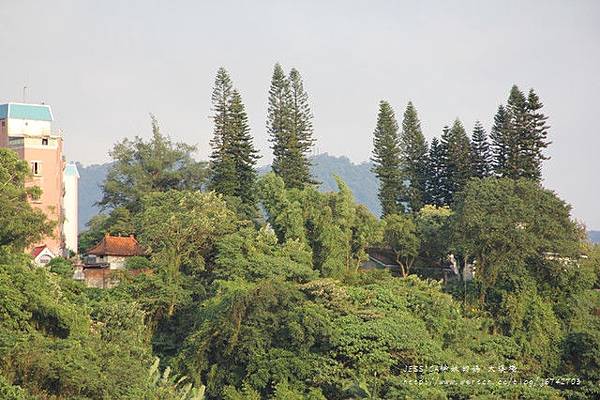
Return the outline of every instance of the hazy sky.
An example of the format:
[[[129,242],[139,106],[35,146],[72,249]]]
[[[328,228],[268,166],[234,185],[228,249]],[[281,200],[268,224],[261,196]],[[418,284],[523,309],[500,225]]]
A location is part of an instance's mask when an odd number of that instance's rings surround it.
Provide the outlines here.
[[[312,102],[317,151],[346,156],[359,163],[370,157],[378,101],[385,98],[393,104],[399,119],[408,100],[415,102],[427,139],[440,134],[442,127],[459,116],[469,129],[478,118],[489,128],[497,106],[504,101],[513,82],[524,89],[535,88],[545,105],[544,111],[550,116],[552,144],[544,172],[545,184],[574,206],[574,215],[584,220],[590,228],[600,229],[600,185],[598,180],[600,140],[597,115],[600,111],[600,1],[256,1],[18,1],[0,0],[0,102],[22,100],[22,86],[28,85],[27,101],[52,104],[57,126],[64,130],[66,156],[83,164],[105,162],[113,142],[127,136],[150,135],[149,112],[156,114],[164,131],[177,140],[198,144],[200,158],[206,158],[211,134],[210,95],[215,72],[220,65],[228,69],[245,102],[256,142],[264,157],[261,163],[270,162],[265,123],[267,93],[273,64],[278,61],[287,69],[293,66],[300,70]]]

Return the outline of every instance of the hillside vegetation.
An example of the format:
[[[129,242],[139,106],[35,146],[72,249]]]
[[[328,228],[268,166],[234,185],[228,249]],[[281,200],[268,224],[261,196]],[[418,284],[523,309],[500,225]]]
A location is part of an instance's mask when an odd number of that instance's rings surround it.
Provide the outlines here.
[[[214,129],[209,162],[196,161],[194,146],[173,141],[161,132],[157,119],[151,118],[151,138],[130,137],[115,144],[97,204],[102,213],[91,218],[80,238],[80,249],[87,249],[107,234],[136,236],[146,254],[128,258],[124,269],[106,270],[116,282],[113,288],[95,289],[73,279],[73,260],[54,258],[46,268],[35,267],[25,250],[52,232],[54,223],[29,203],[41,194],[27,183],[30,167],[10,149],[0,149],[0,398],[10,400],[146,400],[443,399],[600,399],[600,248],[587,241],[582,227],[571,218],[569,205],[540,183],[548,130],[537,93],[513,87],[506,105],[499,106],[489,138],[482,125],[477,123],[470,138],[458,119],[430,144],[424,140],[415,106],[409,102],[400,125],[389,102],[381,101],[373,137],[373,163],[350,167],[347,159],[334,159],[342,168],[336,171],[328,157],[309,158],[314,141],[310,105],[298,70],[274,66],[267,112],[267,126],[274,158],[270,172],[260,175],[256,167],[259,155],[254,146],[242,98],[224,67],[218,70],[212,96]],[[381,215],[356,202],[350,182],[367,202],[375,192]],[[394,271],[374,262],[368,254],[384,250]],[[310,173],[325,169],[340,173],[334,182]],[[362,180],[369,170],[378,178],[376,188]],[[443,272],[447,279],[431,280],[425,272]]]

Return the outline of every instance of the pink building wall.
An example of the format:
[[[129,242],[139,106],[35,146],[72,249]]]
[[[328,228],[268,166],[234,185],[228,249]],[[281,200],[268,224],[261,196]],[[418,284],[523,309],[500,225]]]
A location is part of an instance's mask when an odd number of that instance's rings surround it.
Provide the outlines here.
[[[47,216],[49,220],[56,222],[56,226],[52,237],[44,238],[41,242],[33,245],[46,244],[55,255],[60,255],[64,246],[64,241],[62,229],[63,215],[63,176],[64,162],[62,154],[62,138],[58,138],[56,148],[51,148],[45,149],[24,147],[16,149],[22,159],[28,161],[31,167],[33,162],[38,162],[41,166],[41,173],[37,176],[32,176],[27,183],[29,186],[38,186],[42,190],[42,194],[40,198],[31,202],[33,206],[43,211]]]
[[[41,210],[47,215],[48,219],[55,222],[56,226],[52,236],[45,238],[31,247],[45,244],[56,255],[62,255],[64,247],[63,226],[63,197],[64,193],[63,172],[65,165],[63,154],[63,140],[61,135],[52,132],[52,123],[53,117],[49,106],[17,103],[8,103],[0,106],[0,147],[7,147],[15,151],[19,157],[28,163],[33,175],[27,180],[26,185],[40,187],[42,194],[39,199],[31,201],[32,206]]]

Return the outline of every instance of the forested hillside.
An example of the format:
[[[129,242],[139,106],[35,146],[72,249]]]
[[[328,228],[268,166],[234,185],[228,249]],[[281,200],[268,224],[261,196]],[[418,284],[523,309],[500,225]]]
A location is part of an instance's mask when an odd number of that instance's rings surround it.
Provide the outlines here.
[[[340,177],[349,187],[358,203],[364,205],[375,215],[381,215],[381,208],[377,200],[378,182],[371,169],[373,165],[369,162],[358,164],[352,163],[347,157],[338,157],[323,153],[311,158],[312,174],[319,183],[319,190],[325,192],[336,190],[335,176]],[[93,205],[102,198],[101,186],[112,163],[86,166],[77,163],[81,177],[79,189],[79,225],[81,231],[85,230],[88,220],[99,212],[99,208]],[[600,243],[600,231],[588,231],[588,237],[594,243]],[[270,165],[258,169],[259,174],[266,174],[270,169]]]
[[[0,398],[10,400],[201,400],[497,399],[600,399],[600,247],[592,245],[570,214],[570,206],[540,184],[548,128],[536,92],[512,88],[506,105],[499,106],[489,137],[478,123],[470,136],[458,119],[430,144],[424,140],[415,104],[409,103],[399,124],[392,105],[382,100],[373,134],[373,172],[377,177],[377,187],[362,187],[364,195],[375,190],[383,216],[358,203],[344,178],[358,186],[370,165],[354,166],[360,174],[340,173],[334,184],[310,173],[328,163],[310,163],[313,140],[312,113],[299,71],[276,64],[273,71],[266,119],[274,158],[271,172],[261,175],[243,101],[226,69],[218,69],[212,96],[214,129],[209,162],[196,161],[194,146],[174,141],[161,133],[157,119],[151,118],[151,138],[132,137],[115,144],[98,203],[106,212],[91,219],[79,242],[84,250],[108,235],[136,237],[144,251],[126,258],[125,267],[87,266],[104,270],[112,284],[100,289],[73,279],[76,259],[55,258],[45,267],[35,267],[26,250],[52,231],[52,221],[27,201],[38,197],[39,190],[26,184],[30,167],[9,149],[0,150]],[[437,272],[446,279],[432,280],[422,271]],[[376,263],[377,252],[389,254],[389,261]],[[346,158],[334,162],[348,166]]]
[[[366,206],[376,215],[380,215],[380,208],[377,198],[378,183],[370,169],[372,165],[369,163],[355,164],[345,157],[336,157],[324,153],[311,158],[311,173],[320,184],[319,189],[324,192],[331,191],[336,189],[335,175],[343,179],[352,190],[357,202]],[[111,163],[87,166],[77,163],[80,174],[79,201],[80,230],[84,230],[88,220],[99,212],[99,208],[95,205],[102,197],[101,187],[105,179]],[[271,170],[271,165],[258,168],[259,174],[264,174]]]

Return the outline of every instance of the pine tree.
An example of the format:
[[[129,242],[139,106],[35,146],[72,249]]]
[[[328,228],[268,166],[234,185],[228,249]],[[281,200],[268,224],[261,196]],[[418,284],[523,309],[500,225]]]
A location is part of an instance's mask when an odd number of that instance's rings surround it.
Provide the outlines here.
[[[490,147],[485,130],[480,121],[476,121],[473,131],[471,140],[472,156],[472,171],[474,177],[484,178],[491,175],[491,169],[492,155],[490,149]]]
[[[297,137],[304,159],[303,166],[305,171],[306,177],[304,178],[307,183],[310,179],[310,162],[307,161],[314,144],[312,119],[313,117],[308,100],[308,94],[304,91],[303,82],[300,74],[294,67],[290,71],[288,79],[290,88],[291,132],[293,136]]]
[[[301,188],[308,184],[316,183],[311,179],[309,155],[314,142],[312,135],[313,131],[312,124],[312,115],[308,102],[308,95],[304,90],[302,80],[297,70],[292,69],[287,79],[280,64],[276,64],[274,70],[269,93],[269,105],[267,119],[267,128],[270,135],[274,157],[272,168],[274,172],[282,177],[288,188]]]
[[[511,89],[506,107],[500,106],[496,115],[491,135],[495,172],[497,176],[515,179],[524,178],[537,181],[541,181],[541,164],[547,158],[543,153],[550,143],[547,139],[548,126],[546,124],[547,117],[540,111],[543,106],[539,98],[531,88],[527,97],[515,84]]]
[[[409,102],[405,111],[402,124],[402,131],[400,135],[400,151],[402,174],[408,181],[408,186],[402,200],[408,204],[411,210],[418,211],[424,204],[426,194],[427,164],[428,150],[426,141],[421,129],[416,109],[413,104]]]
[[[496,176],[501,177],[506,176],[508,168],[507,167],[509,148],[509,116],[506,108],[502,105],[500,105],[494,117],[494,123],[490,135],[491,142],[492,162],[493,171]]]
[[[237,198],[241,206],[240,211],[248,217],[253,217],[256,213],[256,186],[257,174],[255,169],[258,153],[254,147],[248,124],[248,118],[239,92],[232,87],[231,79],[224,67],[218,70],[212,97],[214,114],[214,134],[211,144],[213,150],[211,155],[209,188],[230,198]]]
[[[385,101],[380,101],[377,123],[374,133],[374,146],[372,160],[374,164],[373,171],[379,180],[380,184],[378,197],[381,203],[383,216],[403,211],[399,199],[400,194],[403,187],[403,180],[400,168],[400,152],[398,132],[398,125],[392,107]]]
[[[472,175],[471,162],[471,144],[464,128],[460,120],[456,119],[451,128],[444,131],[441,140],[442,147],[446,154],[446,163],[443,175],[444,179],[443,183],[444,197],[446,204],[452,205],[457,194],[463,190],[468,180]]]
[[[289,116],[290,112],[289,107],[289,85],[281,64],[275,64],[269,94],[267,120],[267,129],[270,136],[274,158],[272,165],[273,171],[280,176],[284,177],[288,168],[286,164],[287,158],[287,147],[289,139]]]
[[[507,157],[506,173],[505,177],[516,179],[523,177],[525,173],[525,170],[529,168],[526,151],[528,138],[528,119],[527,100],[523,92],[515,85],[513,85],[507,103],[507,107],[509,118],[507,134],[504,138],[507,140],[506,145],[508,150]]]
[[[542,161],[550,159],[542,152],[552,143],[547,140],[547,135],[549,127],[546,123],[547,118],[540,110],[544,107],[534,90],[530,89],[527,99],[528,123],[528,129],[527,152],[529,163],[525,166],[524,177],[539,181],[541,180],[541,171]]]
[[[452,197],[453,188],[452,181],[452,170],[449,165],[449,151],[450,131],[450,127],[446,125],[442,130],[442,134],[440,138],[439,145],[438,155],[437,159],[439,163],[439,174],[437,190],[438,198],[442,202],[441,205],[450,205],[450,201]]]
[[[230,156],[234,165],[236,178],[236,189],[233,195],[239,198],[243,207],[243,213],[249,217],[255,216],[257,211],[256,204],[257,200],[256,191],[257,174],[256,169],[256,163],[259,157],[258,152],[255,148],[248,124],[248,120],[241,96],[237,90],[234,89],[230,106],[230,127],[232,139],[231,150]]]
[[[445,200],[445,193],[444,189],[446,186],[444,173],[447,164],[446,157],[446,153],[443,146],[437,138],[432,138],[431,145],[429,150],[427,171],[426,194],[425,203],[441,207],[447,204]]]
[[[229,127],[230,121],[230,109],[233,92],[233,88],[230,76],[224,67],[220,67],[217,72],[212,95],[212,109],[214,113],[212,118],[214,123],[213,136],[210,143],[212,150],[210,157],[208,188],[222,194],[231,195],[235,192],[235,167],[228,148],[231,142]]]

